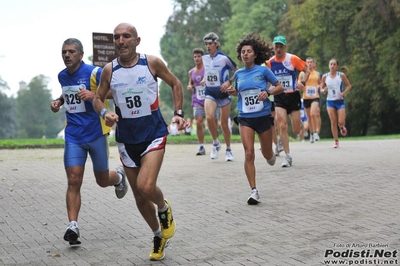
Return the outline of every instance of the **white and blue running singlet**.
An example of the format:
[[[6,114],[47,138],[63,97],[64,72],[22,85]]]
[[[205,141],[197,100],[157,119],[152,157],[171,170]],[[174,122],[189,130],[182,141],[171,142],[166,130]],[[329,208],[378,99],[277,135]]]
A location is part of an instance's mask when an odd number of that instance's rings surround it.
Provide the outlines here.
[[[112,75],[110,85],[112,92],[116,113],[119,117],[116,129],[116,141],[125,144],[137,144],[153,140],[168,135],[168,130],[159,108],[158,93],[158,85],[157,78],[150,72],[146,55],[141,53],[137,64],[132,67],[124,67],[119,64],[118,59],[112,60]]]
[[[220,86],[229,79],[229,70],[233,71],[236,67],[236,63],[232,60],[225,54],[218,50],[216,54],[213,58],[207,53],[202,56],[203,62],[205,69],[205,80],[206,84],[205,95],[209,95],[216,99],[227,98],[230,96],[226,93],[222,93],[220,90]]]
[[[296,56],[289,53],[286,53],[286,55],[285,59],[281,62],[277,62],[277,60],[275,56],[273,57],[269,60],[272,72],[273,72],[280,82],[283,88],[285,93],[289,93],[297,91],[296,85],[297,81],[297,76],[295,67],[292,63],[292,59],[298,59],[296,58],[291,58]]]
[[[330,75],[330,73],[327,73],[325,74],[326,78],[325,82],[327,86],[328,89],[327,100],[332,101],[339,100],[339,95],[342,91],[343,93],[344,83],[340,76],[341,72],[337,71],[337,73],[335,77],[333,79]],[[343,99],[344,101],[344,96]]]

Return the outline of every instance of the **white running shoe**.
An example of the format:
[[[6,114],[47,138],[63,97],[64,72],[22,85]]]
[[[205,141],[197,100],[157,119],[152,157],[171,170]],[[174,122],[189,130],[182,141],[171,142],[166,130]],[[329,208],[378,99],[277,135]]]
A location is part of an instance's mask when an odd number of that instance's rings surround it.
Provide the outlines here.
[[[278,151],[281,152],[284,150],[283,144],[282,143],[280,139],[278,141]]]
[[[278,149],[278,145],[275,145],[275,151],[274,152],[275,156],[279,156],[280,155],[280,151]]]
[[[314,143],[314,138],[313,134],[310,134],[310,143]]]
[[[319,141],[320,139],[319,134],[316,132],[314,132],[313,135],[314,135],[314,139],[315,141]]]
[[[233,155],[231,150],[226,150],[226,154],[225,161],[229,162],[230,161],[234,161]]]
[[[259,203],[260,203],[260,197],[257,190],[255,189],[253,189],[251,194],[247,201],[248,204],[251,205],[255,205]]]
[[[272,158],[268,160],[267,158],[267,163],[271,166],[273,166],[275,164],[276,160],[276,156],[277,155],[273,154]]]
[[[219,152],[221,148],[221,144],[219,142],[217,145],[213,144],[213,149],[210,155],[210,158],[213,159],[218,159],[219,157]]]
[[[200,146],[199,149],[199,150],[196,155],[205,155],[206,153],[204,146]]]
[[[68,242],[69,242],[70,245],[77,245],[81,244],[81,243],[78,238],[80,237],[79,229],[77,224],[73,222],[70,222],[68,226],[64,235],[64,240]]]
[[[292,166],[292,157],[290,155],[286,155],[285,159],[283,160],[285,161],[283,161],[281,166],[284,167],[288,167]]]
[[[122,175],[122,179],[120,183],[117,185],[115,185],[115,192],[118,199],[122,199],[126,194],[128,190],[128,186],[126,182],[126,175],[124,169],[125,168],[121,165],[116,168],[116,172]]]

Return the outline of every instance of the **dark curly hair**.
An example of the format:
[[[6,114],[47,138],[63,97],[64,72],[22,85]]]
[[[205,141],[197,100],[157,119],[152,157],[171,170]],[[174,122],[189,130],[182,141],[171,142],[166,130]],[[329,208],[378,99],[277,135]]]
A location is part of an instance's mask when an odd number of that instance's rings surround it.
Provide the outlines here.
[[[248,45],[252,47],[256,55],[255,62],[256,65],[260,65],[264,63],[265,63],[266,60],[270,59],[273,55],[274,54],[271,46],[269,43],[265,42],[264,38],[259,35],[259,34],[255,32],[248,33],[243,39],[239,40],[239,41],[236,47],[237,57],[238,60],[241,61],[241,53],[242,47]]]

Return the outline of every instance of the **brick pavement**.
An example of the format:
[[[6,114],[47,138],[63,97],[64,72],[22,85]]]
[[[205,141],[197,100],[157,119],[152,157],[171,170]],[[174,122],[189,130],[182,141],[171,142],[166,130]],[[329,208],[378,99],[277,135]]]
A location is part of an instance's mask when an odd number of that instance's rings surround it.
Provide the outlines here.
[[[256,206],[248,206],[246,202],[250,192],[243,170],[243,149],[240,143],[232,145],[236,162],[226,163],[223,158],[213,161],[209,159],[211,145],[206,146],[207,156],[195,157],[197,145],[168,145],[165,159],[159,179],[159,184],[167,198],[171,201],[174,217],[177,223],[177,231],[166,251],[166,258],[160,262],[150,262],[148,257],[152,244],[152,234],[138,212],[130,190],[124,199],[118,200],[115,196],[113,187],[101,189],[95,183],[89,159],[82,190],[82,205],[79,221],[82,245],[73,249],[62,239],[67,223],[65,203],[66,178],[62,163],[63,149],[13,150],[0,150],[0,265],[202,265],[328,265],[324,260],[325,251],[331,249],[337,256],[349,249],[356,251],[382,249],[389,252],[400,249],[400,211],[399,178],[400,140],[341,141],[339,150],[332,149],[332,142],[302,143],[291,143],[293,166],[285,169],[280,167],[283,157],[278,157],[275,167],[268,166],[258,150],[256,154],[257,183],[262,203]],[[116,147],[110,147],[110,165],[114,168],[119,163]],[[361,258],[350,257],[345,261],[361,264]],[[370,263],[366,265],[376,265],[370,256]],[[379,249],[371,244],[380,244]],[[385,257],[381,262],[391,260]]]

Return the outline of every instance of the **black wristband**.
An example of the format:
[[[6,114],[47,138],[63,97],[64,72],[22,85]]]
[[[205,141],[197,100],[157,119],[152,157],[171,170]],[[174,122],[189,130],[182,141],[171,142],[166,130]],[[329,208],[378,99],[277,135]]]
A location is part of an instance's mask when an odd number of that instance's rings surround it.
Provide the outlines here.
[[[301,82],[303,85],[304,87],[306,85],[306,81],[301,81]]]
[[[184,118],[184,111],[180,109],[175,111],[174,112],[174,116],[179,116],[183,118]]]
[[[270,89],[266,90],[268,97],[271,95],[270,91],[268,90]]]

